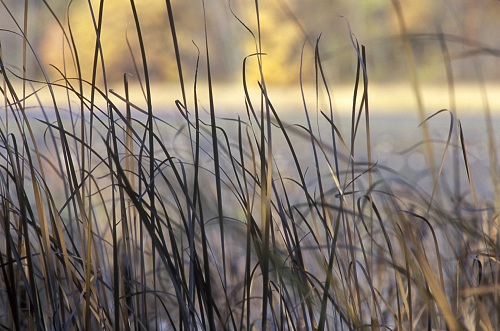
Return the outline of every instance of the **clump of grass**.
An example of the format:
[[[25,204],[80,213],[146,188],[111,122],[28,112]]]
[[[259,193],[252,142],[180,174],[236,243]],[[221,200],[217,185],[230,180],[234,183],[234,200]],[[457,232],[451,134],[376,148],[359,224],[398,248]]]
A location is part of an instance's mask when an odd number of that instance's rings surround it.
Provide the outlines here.
[[[263,75],[257,84],[260,94],[251,98],[245,72],[251,62],[261,67],[266,61],[259,46],[260,31],[255,31],[256,53],[242,60],[245,117],[225,118],[218,116],[211,78],[208,37],[204,46],[208,77],[208,111],[199,106],[198,62],[192,87],[185,86],[171,5],[166,0],[177,61],[182,98],[174,103],[181,120],[156,111],[148,75],[147,50],[142,43],[140,19],[131,0],[141,53],[135,64],[145,100],[132,102],[128,75],[124,76],[122,92],[110,89],[105,79],[101,88],[95,81],[101,67],[101,46],[96,42],[92,81],[67,76],[62,68],[58,80],[50,80],[39,62],[45,80],[35,81],[9,69],[0,56],[5,115],[0,129],[1,183],[0,325],[6,329],[233,329],[350,330],[367,328],[408,330],[481,328],[492,330],[499,326],[497,208],[492,202],[477,201],[468,158],[465,134],[452,111],[448,136],[439,164],[429,164],[430,190],[375,162],[371,149],[368,72],[365,48],[352,40],[357,64],[349,135],[342,135],[331,101],[332,96],[321,60],[318,40],[313,54],[316,79],[316,106],[325,95],[327,109],[312,109],[301,84],[305,124],[288,123],[279,114]],[[468,197],[448,196],[439,188],[450,148],[463,153],[456,166],[464,169],[469,184]],[[31,116],[25,102],[37,97],[39,90],[49,90],[51,104],[38,103],[36,116]],[[72,64],[80,74],[78,54],[69,29],[66,39],[75,60]],[[422,121],[424,125],[445,114],[443,110]],[[321,131],[314,124],[314,117],[329,128]],[[362,131],[366,150],[358,150]],[[432,141],[424,140],[425,150],[432,151]],[[31,47],[26,37],[24,58]],[[95,33],[100,34],[100,21],[96,20]],[[287,160],[284,164],[277,161],[278,154]],[[93,14],[102,18],[101,6]],[[495,161],[494,147],[488,157]],[[457,142],[451,141],[458,130]]]

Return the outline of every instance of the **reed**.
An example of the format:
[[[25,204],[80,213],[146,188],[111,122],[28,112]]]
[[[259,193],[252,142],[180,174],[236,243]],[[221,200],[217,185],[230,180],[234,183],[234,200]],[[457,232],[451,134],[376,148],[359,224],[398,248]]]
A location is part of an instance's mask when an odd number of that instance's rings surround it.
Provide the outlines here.
[[[432,184],[427,187],[378,162],[372,152],[368,50],[352,39],[353,60],[358,64],[352,89],[352,110],[348,127],[340,127],[320,50],[320,38],[313,46],[315,97],[309,99],[302,81],[298,89],[302,99],[303,121],[290,124],[275,106],[272,89],[266,85],[265,56],[260,46],[260,16],[256,0],[257,31],[247,28],[255,38],[255,52],[242,60],[242,87],[244,94],[240,116],[220,116],[211,77],[209,36],[198,56],[206,65],[207,81],[199,83],[200,60],[195,64],[192,87],[185,83],[185,68],[180,52],[170,0],[166,5],[178,72],[178,84],[182,97],[167,105],[155,105],[148,68],[148,50],[143,42],[140,17],[133,0],[129,1],[136,31],[141,53],[135,60],[137,85],[129,83],[130,75],[124,75],[123,87],[112,89],[106,75],[100,42],[95,43],[91,81],[83,79],[78,50],[70,28],[63,28],[67,50],[74,60],[58,70],[58,79],[49,78],[46,63],[37,62],[43,79],[33,79],[5,64],[0,53],[3,105],[0,129],[0,325],[3,329],[24,330],[67,329],[182,330],[205,329],[350,330],[495,329],[499,328],[498,207],[500,196],[493,126],[488,127],[490,167],[495,196],[486,202],[478,199],[468,158],[467,137],[454,110],[441,110],[427,117],[419,108],[424,139],[415,146],[425,152],[427,168],[423,176]],[[427,127],[442,117],[450,119],[445,141],[433,141]],[[96,37],[100,36],[103,2],[92,9]],[[421,93],[409,47],[402,56],[410,63],[415,94]],[[20,36],[26,35],[29,5],[26,0],[24,22],[17,22]],[[247,81],[248,66],[259,67],[259,82]],[[443,189],[444,175],[454,171],[454,190]],[[35,53],[28,39],[23,37],[23,59]],[[445,39],[440,39],[444,59],[449,62]],[[447,67],[450,92],[454,89],[451,67]],[[175,108],[177,115],[160,111],[161,107]],[[207,111],[198,103],[208,94]],[[75,75],[68,75],[66,67],[74,68]],[[486,107],[486,118],[491,124],[491,115]],[[38,98],[46,92],[49,102]],[[465,177],[468,188],[459,187]],[[404,19],[399,15],[404,38]],[[26,103],[38,101],[33,109]],[[393,1],[397,13],[400,3]]]

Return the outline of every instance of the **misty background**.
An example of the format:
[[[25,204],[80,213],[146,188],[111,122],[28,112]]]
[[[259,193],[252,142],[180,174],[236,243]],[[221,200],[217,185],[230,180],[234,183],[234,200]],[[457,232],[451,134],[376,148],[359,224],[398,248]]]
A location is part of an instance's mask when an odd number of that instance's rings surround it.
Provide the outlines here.
[[[487,175],[491,168],[486,157],[489,144],[488,129],[500,126],[499,47],[500,1],[486,0],[423,1],[401,0],[328,1],[324,0],[263,0],[258,2],[263,59],[263,71],[273,104],[288,123],[304,123],[304,106],[299,87],[302,80],[309,109],[329,112],[329,104],[324,98],[315,104],[314,50],[319,37],[319,50],[325,75],[332,92],[337,126],[344,136],[349,136],[357,55],[353,43],[365,44],[369,81],[371,128],[373,156],[377,161],[420,181],[427,171],[424,154],[421,148],[408,148],[426,139],[419,124],[427,117],[442,109],[448,109],[462,119],[464,134],[468,142],[469,160],[479,188],[487,197],[492,189]],[[243,62],[247,58],[246,81],[255,89],[260,78],[256,57],[251,55],[257,51],[257,18],[254,0],[205,0],[205,20],[202,0],[171,0],[186,89],[191,97],[197,61],[199,61],[198,84],[206,83],[205,21],[207,30],[210,64],[218,116],[242,114],[246,111],[243,85]],[[91,81],[97,33],[95,26],[102,1],[76,0],[72,1],[50,0],[2,0],[0,4],[0,39],[2,60],[9,72],[22,78],[24,16],[27,3],[27,38],[32,49],[27,52],[26,78],[44,81],[38,60],[51,81],[64,85],[64,76],[76,85],[78,60],[83,80]],[[174,100],[181,99],[178,72],[165,0],[136,0],[136,4],[144,41],[156,112],[162,112],[162,116],[179,115]],[[103,55],[98,61],[96,86],[102,90],[104,73],[109,87],[123,96],[123,75],[127,74],[132,85],[144,79],[140,49],[130,2],[125,0],[104,0],[102,29],[100,39]],[[449,116],[444,114],[429,121],[431,138],[446,141],[449,128]],[[205,85],[197,96],[200,109],[210,109]],[[145,107],[141,89],[136,86],[131,90],[133,103]],[[413,68],[417,77],[423,102],[418,106],[416,88],[411,84]],[[58,106],[73,102],[65,94],[68,89],[62,88],[62,95],[57,95]],[[34,110],[39,109],[38,98],[28,97]],[[442,144],[438,143],[436,161],[441,157]],[[258,90],[250,96],[258,101],[261,96]],[[458,147],[458,137],[455,129],[453,140]],[[49,95],[41,104],[51,105]],[[41,83],[40,92],[46,91],[46,84]],[[492,138],[498,147],[500,136]],[[404,20],[404,33],[398,9]],[[304,159],[312,157],[304,151]],[[187,109],[194,103],[189,99]],[[364,145],[357,150],[367,150]]]
[[[500,35],[498,30],[500,19],[500,2],[487,0],[421,1],[402,0],[397,2],[389,0],[339,1],[317,0],[273,0],[259,2],[262,48],[266,54],[263,65],[267,84],[297,85],[300,78],[300,61],[303,47],[304,83],[314,83],[314,47],[319,36],[321,58],[329,79],[338,84],[352,83],[356,66],[356,57],[351,38],[366,46],[369,76],[372,83],[395,83],[408,81],[408,62],[403,48],[402,31],[395,4],[400,4],[419,77],[422,83],[446,83],[446,69],[443,45],[449,54],[455,82],[476,82],[480,79],[496,84],[500,75],[499,56]],[[60,79],[62,75],[48,64],[57,67],[69,77],[75,77],[75,56],[68,45],[72,35],[76,45],[83,78],[90,79],[96,40],[96,33],[91,13],[98,14],[100,1],[28,0],[27,39],[52,80]],[[217,83],[241,82],[243,59],[256,51],[256,42],[250,31],[257,35],[257,23],[254,0],[214,0],[205,2],[206,17],[212,78]],[[129,1],[117,0],[105,0],[104,4],[101,40],[106,76],[109,82],[121,81],[125,72],[135,78],[134,59],[141,69],[140,54],[136,30]],[[149,73],[155,82],[175,83],[179,80],[165,0],[142,0],[136,2],[147,54]],[[201,0],[176,0],[172,2],[185,79],[188,83],[193,80],[197,58],[200,51],[200,78],[205,77],[206,66],[203,4]],[[25,1],[15,0],[4,0],[0,6],[0,39],[4,64],[17,75],[22,72],[22,29]],[[28,51],[27,77],[41,80],[41,72],[32,51]],[[255,62],[247,68],[248,78],[258,80],[259,74]]]

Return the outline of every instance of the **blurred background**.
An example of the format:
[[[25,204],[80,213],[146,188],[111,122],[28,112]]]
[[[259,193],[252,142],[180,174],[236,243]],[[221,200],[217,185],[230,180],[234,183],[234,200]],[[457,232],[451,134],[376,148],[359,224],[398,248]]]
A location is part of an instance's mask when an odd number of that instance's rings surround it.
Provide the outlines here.
[[[477,82],[479,78],[495,84],[500,76],[499,56],[500,36],[500,1],[486,0],[398,0],[331,1],[327,0],[259,0],[263,52],[267,54],[263,61],[267,84],[284,85],[298,85],[300,72],[301,51],[304,46],[304,82],[313,82],[314,47],[319,36],[321,57],[329,80],[341,84],[351,84],[357,64],[351,36],[367,47],[368,69],[371,82],[394,83],[408,81],[408,63],[401,37],[402,31],[396,8],[400,5],[419,77],[423,83],[438,84],[447,82],[443,46],[448,50],[455,82]],[[62,69],[64,57],[68,76],[74,75],[75,56],[67,45],[72,32],[84,78],[90,79],[96,38],[93,20],[97,21],[100,1],[28,0],[28,38],[34,51],[43,63],[52,80],[61,77],[48,63]],[[257,50],[254,38],[249,30],[257,34],[255,0],[209,0],[205,4],[211,66],[213,78],[218,83],[241,82],[243,59]],[[121,81],[124,73],[135,75],[133,56],[140,68],[140,54],[135,26],[129,0],[105,0],[101,38],[107,81]],[[153,80],[176,84],[178,77],[165,0],[141,0],[136,2],[148,60],[149,72]],[[186,82],[192,81],[199,49],[201,53],[200,62],[200,78],[205,74],[205,52],[203,6],[201,0],[171,0]],[[0,6],[0,39],[4,61],[12,71],[19,73],[22,66],[22,30],[25,1],[15,0],[4,0]],[[27,72],[29,77],[40,78],[40,70],[32,53],[28,59]],[[258,71],[255,65],[248,69],[249,79],[258,79]]]
[[[500,136],[487,136],[500,126],[500,62],[500,1],[488,0],[336,0],[259,0],[259,12],[264,74],[273,104],[288,123],[304,123],[304,103],[320,117],[318,109],[329,112],[329,104],[322,88],[318,104],[315,99],[315,65],[314,50],[319,37],[319,51],[325,75],[332,93],[334,114],[340,114],[335,123],[345,137],[349,137],[357,56],[354,45],[357,41],[366,47],[374,158],[420,181],[427,170],[423,148],[407,148],[430,137],[437,139],[436,160],[440,159],[449,128],[449,116],[444,114],[430,120],[430,135],[424,134],[419,124],[427,117],[442,109],[448,109],[462,119],[473,174],[478,173],[477,186],[491,192],[491,183],[485,173],[496,167],[496,161],[490,164],[487,155],[500,144]],[[209,105],[206,84],[207,73],[205,34],[206,25],[216,108],[219,116],[242,114],[246,111],[243,83],[243,60],[257,51],[258,35],[255,0],[177,0],[171,0],[185,83],[188,95],[187,109],[192,109],[192,93],[198,60],[199,106],[207,112]],[[2,0],[0,6],[0,42],[3,62],[10,72],[22,77],[24,16],[27,3],[27,35],[32,51],[28,50],[26,74],[29,79],[43,80],[41,66],[51,81],[63,82],[62,76],[77,78],[76,63],[80,65],[83,79],[91,81],[96,42],[96,27],[101,0]],[[155,113],[180,115],[174,101],[181,98],[178,72],[165,0],[135,0],[145,46],[149,76],[153,82],[153,98]],[[97,86],[102,89],[104,74],[109,88],[123,95],[123,76],[126,72],[132,85],[144,79],[140,49],[130,1],[122,0],[104,0],[100,40],[103,57],[98,60]],[[257,105],[260,96],[256,82],[260,79],[257,57],[248,57],[245,73],[252,98]],[[133,103],[145,108],[144,98],[136,84],[131,90]],[[60,100],[71,102],[62,89],[57,106],[64,105]],[[38,99],[28,98],[34,110],[39,109]],[[302,81],[305,91],[305,103],[299,89]],[[46,106],[51,101],[49,97],[41,102]],[[453,141],[459,145],[455,129]]]

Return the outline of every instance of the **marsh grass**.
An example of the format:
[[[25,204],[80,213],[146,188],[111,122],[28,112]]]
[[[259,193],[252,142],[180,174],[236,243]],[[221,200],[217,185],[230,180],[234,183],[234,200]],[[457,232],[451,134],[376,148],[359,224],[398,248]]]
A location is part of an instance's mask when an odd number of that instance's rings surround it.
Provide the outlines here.
[[[60,79],[50,80],[42,63],[38,63],[45,80],[36,81],[8,67],[0,57],[4,106],[0,131],[1,163],[0,326],[4,329],[89,329],[159,330],[208,329],[350,330],[495,329],[499,328],[498,203],[500,198],[493,127],[488,127],[490,168],[495,195],[488,201],[478,200],[468,159],[466,135],[453,109],[438,111],[426,118],[420,105],[423,130],[437,118],[449,117],[449,128],[442,143],[435,143],[426,132],[420,146],[427,158],[427,188],[376,162],[372,155],[367,58],[368,51],[353,38],[353,59],[358,63],[352,91],[352,110],[348,136],[340,133],[317,40],[314,52],[315,100],[309,100],[301,84],[304,123],[287,123],[274,106],[272,89],[267,88],[263,74],[258,84],[245,80],[248,65],[265,66],[265,58],[260,47],[260,31],[247,30],[255,37],[256,52],[242,61],[243,116],[219,117],[211,79],[208,38],[199,55],[207,62],[207,90],[199,91],[197,62],[193,86],[185,85],[170,1],[166,1],[178,69],[181,98],[174,103],[178,117],[156,112],[148,74],[147,49],[142,45],[141,20],[131,0],[141,54],[134,57],[143,100],[132,100],[128,75],[124,75],[123,87],[111,89],[103,67],[100,45],[96,43],[92,81],[81,80],[78,54],[70,29],[65,29],[66,46],[73,55],[76,77],[67,76],[65,67],[59,69]],[[38,90],[49,91],[53,102],[38,104],[35,117],[24,102],[36,99]],[[443,189],[443,173],[455,171],[454,190]],[[100,35],[103,2],[94,11],[96,36]],[[24,37],[24,65],[31,45]],[[420,94],[416,72],[412,72],[414,91]],[[207,109],[200,106],[201,94],[208,95]],[[454,90],[452,71],[448,67],[449,89]],[[19,36],[26,35],[27,24],[19,24]],[[446,40],[441,41],[443,55],[446,60]],[[307,151],[297,148],[297,142],[306,143]],[[104,78],[102,84],[96,82],[99,70]],[[329,130],[318,130],[319,123],[327,124]],[[248,90],[258,86],[258,97]],[[444,163],[453,157],[451,170]],[[459,187],[464,177],[469,187]],[[24,23],[29,15],[26,1]]]

